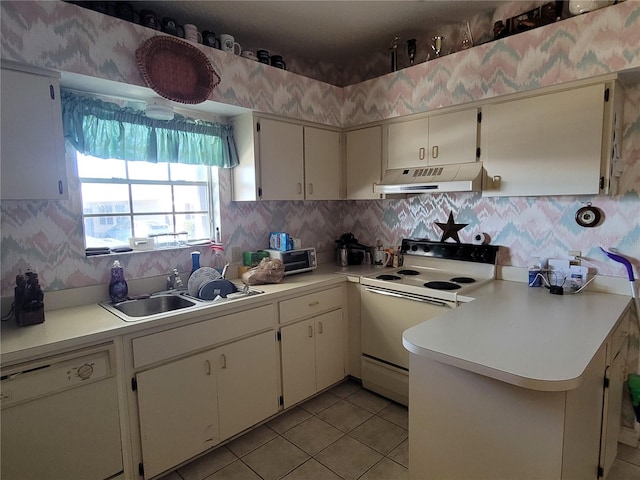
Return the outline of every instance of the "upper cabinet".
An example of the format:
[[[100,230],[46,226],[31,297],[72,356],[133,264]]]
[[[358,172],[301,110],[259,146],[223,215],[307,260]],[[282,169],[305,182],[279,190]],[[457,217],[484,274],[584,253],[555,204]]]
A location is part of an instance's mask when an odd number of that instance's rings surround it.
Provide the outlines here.
[[[346,132],[346,199],[381,199],[381,194],[374,193],[374,185],[380,182],[382,178],[382,126],[374,126]]]
[[[67,180],[61,110],[59,82],[54,73],[20,66],[3,62],[1,73],[1,131],[2,135],[1,150],[1,198],[18,200],[27,199],[35,200],[64,199],[68,197],[67,188]]]
[[[396,169],[460,163],[476,162],[477,158],[478,136],[478,108],[472,108],[464,110],[389,124],[387,129],[388,141],[388,169]]]
[[[486,174],[483,184],[483,196],[518,196],[571,195],[609,193],[616,187],[610,188],[611,173],[619,147],[614,146],[620,141],[622,117],[619,86],[613,80],[596,84],[578,86],[570,89],[517,98],[512,97],[484,106],[481,133],[482,159]]]
[[[340,198],[341,178],[340,132],[336,130],[313,127],[287,121],[248,114],[233,119],[235,137],[240,163],[233,171],[233,200],[238,201],[275,200],[334,200]]]

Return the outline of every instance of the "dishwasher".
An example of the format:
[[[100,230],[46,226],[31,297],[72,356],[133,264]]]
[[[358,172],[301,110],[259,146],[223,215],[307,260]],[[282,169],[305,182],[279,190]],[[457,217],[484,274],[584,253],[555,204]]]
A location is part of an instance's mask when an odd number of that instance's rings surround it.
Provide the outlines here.
[[[123,474],[122,448],[115,367],[115,351],[112,343],[2,368],[0,383],[1,462],[3,479],[104,480],[116,477]]]

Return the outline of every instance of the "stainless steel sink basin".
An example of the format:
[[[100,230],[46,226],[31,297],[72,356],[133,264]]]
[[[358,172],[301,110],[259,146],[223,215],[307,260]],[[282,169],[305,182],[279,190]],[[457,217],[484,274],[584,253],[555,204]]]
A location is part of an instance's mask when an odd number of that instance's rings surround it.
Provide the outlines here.
[[[196,305],[196,302],[179,295],[159,295],[146,298],[130,300],[112,305],[113,308],[130,317],[144,317],[186,308]]]

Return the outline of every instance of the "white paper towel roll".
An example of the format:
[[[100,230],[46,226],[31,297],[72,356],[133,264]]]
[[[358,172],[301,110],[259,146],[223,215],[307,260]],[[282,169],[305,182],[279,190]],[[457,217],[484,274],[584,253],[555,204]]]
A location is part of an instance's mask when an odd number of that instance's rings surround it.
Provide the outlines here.
[[[480,245],[489,244],[490,242],[490,238],[488,234],[483,232],[478,232],[473,235],[472,243],[476,245]]]

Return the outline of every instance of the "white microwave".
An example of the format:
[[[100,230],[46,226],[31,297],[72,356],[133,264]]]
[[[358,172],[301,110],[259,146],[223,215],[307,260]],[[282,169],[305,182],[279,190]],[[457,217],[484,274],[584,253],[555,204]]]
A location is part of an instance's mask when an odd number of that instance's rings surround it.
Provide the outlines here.
[[[269,253],[270,257],[279,259],[283,262],[285,270],[284,275],[288,275],[310,271],[317,268],[317,260],[315,248],[311,247],[305,248],[285,251],[273,250],[264,250]]]

